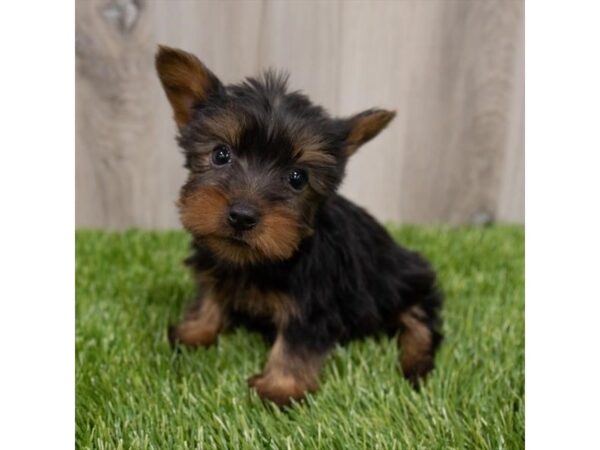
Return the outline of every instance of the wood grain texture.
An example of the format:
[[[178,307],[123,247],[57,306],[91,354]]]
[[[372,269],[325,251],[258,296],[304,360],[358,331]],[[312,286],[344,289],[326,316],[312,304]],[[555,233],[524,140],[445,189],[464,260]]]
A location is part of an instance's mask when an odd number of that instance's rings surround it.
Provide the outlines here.
[[[397,118],[384,133],[359,151],[350,164],[342,192],[382,220],[415,223],[468,223],[494,220],[524,222],[524,98],[523,2],[519,0],[437,0],[367,1],[205,1],[79,0],[76,4],[76,40],[77,62],[76,87],[76,219],[79,227],[123,228],[132,226],[162,228],[179,227],[174,202],[184,175],[181,156],[174,141],[175,128],[169,107],[151,65],[157,42],[195,52],[224,82],[233,82],[271,66],[289,70],[292,89],[301,89],[336,115],[349,115],[374,105],[397,110]]]

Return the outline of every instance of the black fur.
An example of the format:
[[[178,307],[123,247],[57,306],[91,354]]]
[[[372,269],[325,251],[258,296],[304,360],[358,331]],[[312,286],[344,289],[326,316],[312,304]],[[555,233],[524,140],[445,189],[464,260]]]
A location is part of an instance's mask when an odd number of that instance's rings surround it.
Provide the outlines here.
[[[314,235],[304,240],[296,254],[287,261],[239,267],[218,261],[205,247],[198,243],[193,243],[193,255],[185,261],[196,271],[215,270],[217,277],[226,280],[235,279],[238,283],[252,285],[262,291],[283,290],[298,305],[301,312],[300,319],[291,322],[285,332],[286,338],[292,345],[323,352],[338,343],[383,332],[392,335],[399,331],[398,314],[414,305],[421,305],[427,314],[428,325],[434,332],[436,348],[441,340],[439,310],[442,300],[436,287],[435,273],[421,256],[396,244],[385,230],[367,212],[341,196],[336,194],[325,203],[316,218]],[[238,313],[234,315],[236,322],[261,331],[272,340],[276,331],[268,320],[257,322],[255,317]]]
[[[179,144],[183,149],[190,175],[181,192],[182,218],[187,214],[194,219],[181,219],[193,236],[193,254],[186,262],[198,275],[210,274],[210,287],[200,283],[197,310],[201,307],[209,289],[211,293],[227,292],[227,286],[235,285],[235,292],[257,292],[262,294],[277,293],[288,302],[289,313],[284,322],[256,309],[245,311],[243,305],[233,308],[226,298],[219,304],[228,326],[244,325],[260,331],[269,338],[280,336],[291,359],[297,355],[323,355],[337,343],[382,333],[393,335],[404,328],[401,315],[412,312],[428,333],[426,355],[431,361],[419,376],[430,370],[435,352],[441,340],[439,313],[442,301],[436,286],[435,274],[423,257],[396,244],[385,230],[366,211],[335,193],[343,178],[348,158],[358,147],[372,138],[393,118],[393,113],[382,110],[369,110],[348,118],[332,118],[323,108],[313,105],[305,95],[287,90],[286,77],[269,71],[259,79],[250,78],[241,84],[225,86],[194,57],[178,50],[162,48],[157,56],[157,69],[168,95],[185,93],[188,80],[197,77],[211,80],[205,91],[193,90],[189,123],[180,124]],[[300,235],[290,255],[270,257],[266,250],[254,259],[251,236],[235,234],[221,218],[230,204],[241,199],[263,209],[265,215],[276,208],[295,218],[299,226],[284,225]],[[211,203],[211,210],[197,212],[188,200],[203,189],[213,189],[225,198],[223,211]],[[289,187],[286,176],[294,167],[308,172],[308,185],[300,193]],[[232,152],[231,164],[216,168],[210,159],[216,145],[226,145]],[[236,260],[216,251],[221,244],[234,252],[240,246],[247,258]],[[204,218],[208,215],[216,216],[214,229],[199,232],[193,220],[205,227]],[[274,241],[292,234],[269,230]],[[176,79],[191,64],[198,68]],[[264,393],[265,398],[282,399],[271,393]],[[177,331],[171,330],[171,338],[177,342]],[[300,156],[310,146],[313,153]],[[186,67],[176,66],[185,57]],[[303,377],[289,368],[293,377]],[[178,71],[169,72],[174,64]]]

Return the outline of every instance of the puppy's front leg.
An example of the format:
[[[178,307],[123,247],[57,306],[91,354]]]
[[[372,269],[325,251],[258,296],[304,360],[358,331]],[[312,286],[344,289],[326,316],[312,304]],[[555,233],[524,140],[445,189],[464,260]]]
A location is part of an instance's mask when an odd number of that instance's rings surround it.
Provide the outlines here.
[[[298,401],[304,398],[308,392],[315,392],[318,387],[318,375],[326,356],[326,352],[316,352],[307,349],[298,344],[293,345],[284,338],[283,334],[279,333],[269,355],[267,363],[263,372],[248,379],[248,384],[255,389],[261,398],[272,401],[280,406],[285,406],[290,404],[292,400]]]
[[[168,334],[169,340],[172,345],[180,343],[191,347],[204,346],[209,346],[216,342],[219,332],[223,329],[225,321],[225,314],[221,306],[215,301],[214,296],[208,291],[202,297],[192,310],[190,310],[182,322],[175,326],[169,328]]]

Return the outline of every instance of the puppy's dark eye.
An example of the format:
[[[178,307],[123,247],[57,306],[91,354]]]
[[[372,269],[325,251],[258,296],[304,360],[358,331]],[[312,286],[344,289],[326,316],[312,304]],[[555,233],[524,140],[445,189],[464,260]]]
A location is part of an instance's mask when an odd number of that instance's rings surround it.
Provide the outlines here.
[[[218,166],[222,166],[231,162],[231,152],[228,146],[221,144],[215,147],[212,153],[211,159],[214,165]]]
[[[289,173],[288,177],[288,181],[291,186],[294,190],[299,191],[307,184],[308,180],[308,176],[307,172],[301,169],[295,168]]]

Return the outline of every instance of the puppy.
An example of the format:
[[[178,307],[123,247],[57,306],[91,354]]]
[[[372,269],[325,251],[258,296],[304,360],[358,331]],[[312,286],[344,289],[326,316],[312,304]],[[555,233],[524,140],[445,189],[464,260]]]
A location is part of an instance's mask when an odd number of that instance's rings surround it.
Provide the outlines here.
[[[380,109],[371,109],[346,118],[334,118],[299,92],[288,92],[285,76],[270,71],[258,78],[247,78],[243,83],[225,86],[196,56],[177,49],[159,46],[155,66],[178,125],[178,142],[184,153],[188,177],[181,190],[178,205],[182,225],[191,234],[193,253],[187,260],[198,282],[198,299],[180,324],[169,329],[170,343],[191,346],[210,346],[222,331],[241,325],[260,332],[273,343],[264,370],[247,381],[260,397],[284,406],[317,390],[319,373],[328,353],[338,343],[383,333],[398,336],[401,372],[415,385],[433,369],[435,352],[441,340],[439,311],[442,303],[432,269],[420,255],[398,246],[387,233],[367,212],[336,193],[342,180],[349,157],[387,126],[396,113]]]

